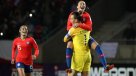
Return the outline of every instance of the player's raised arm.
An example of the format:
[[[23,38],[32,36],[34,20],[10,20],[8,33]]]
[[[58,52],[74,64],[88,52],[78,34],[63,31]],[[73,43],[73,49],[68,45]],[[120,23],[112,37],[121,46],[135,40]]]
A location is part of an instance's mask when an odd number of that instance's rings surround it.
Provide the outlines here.
[[[12,46],[12,58],[11,62],[13,65],[15,61],[16,49],[17,47],[15,43],[15,41],[14,39]]]
[[[67,42],[70,38],[71,40],[71,35],[70,37],[69,33],[67,33],[64,38],[64,42]]]
[[[35,54],[36,58],[39,56],[39,50],[38,46],[36,42],[33,38],[31,38],[32,40],[32,44],[35,50],[34,56]]]
[[[64,42],[67,42],[68,41],[74,36],[75,28],[71,28],[65,36],[64,38]]]
[[[70,14],[67,21],[67,31],[69,31],[72,26],[72,24],[70,20],[71,12]]]

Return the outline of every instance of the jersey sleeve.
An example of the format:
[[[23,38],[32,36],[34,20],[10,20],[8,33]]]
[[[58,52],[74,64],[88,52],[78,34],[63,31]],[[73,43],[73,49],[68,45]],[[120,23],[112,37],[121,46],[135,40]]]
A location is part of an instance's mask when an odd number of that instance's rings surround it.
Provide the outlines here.
[[[12,44],[12,53],[11,57],[12,55],[12,60],[15,60],[15,55],[16,57],[15,53],[16,55],[16,50],[17,46],[16,45],[16,40],[14,40]]]
[[[39,49],[37,44],[35,40],[31,37],[32,41],[32,44],[35,50],[34,54],[36,57],[36,59],[39,55]]]
[[[87,12],[85,17],[86,21],[84,23],[80,23],[79,26],[80,28],[90,31],[92,31],[92,21],[90,16]]]
[[[72,24],[70,20],[71,12],[70,14],[67,21],[67,31],[69,31],[72,26]]]
[[[71,28],[65,36],[64,38],[64,42],[66,42],[71,39],[74,35],[74,28]]]

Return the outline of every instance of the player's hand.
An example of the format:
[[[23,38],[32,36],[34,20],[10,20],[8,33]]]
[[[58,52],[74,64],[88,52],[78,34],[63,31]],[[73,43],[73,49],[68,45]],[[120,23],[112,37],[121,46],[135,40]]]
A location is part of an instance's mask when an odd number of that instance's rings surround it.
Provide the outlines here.
[[[32,60],[36,60],[36,56],[34,55],[32,55]]]
[[[15,64],[15,60],[11,60],[11,64]]]
[[[74,23],[73,26],[75,28],[77,28],[79,25],[79,23]]]

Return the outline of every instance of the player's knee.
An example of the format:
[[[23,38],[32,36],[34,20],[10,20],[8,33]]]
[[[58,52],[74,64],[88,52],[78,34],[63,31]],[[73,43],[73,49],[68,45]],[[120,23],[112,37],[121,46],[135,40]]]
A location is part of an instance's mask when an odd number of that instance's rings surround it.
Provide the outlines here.
[[[98,45],[96,42],[93,42],[91,46],[91,47],[94,51]]]
[[[67,44],[67,48],[71,48],[72,49],[73,48],[73,44],[72,41],[69,41]]]
[[[90,72],[89,74],[89,71],[83,71],[81,75],[84,76],[89,76]]]
[[[72,70],[72,76],[77,76],[77,75],[79,72],[75,70]]]
[[[95,49],[98,44],[92,37],[90,37],[88,45],[89,45],[89,47],[95,50]]]

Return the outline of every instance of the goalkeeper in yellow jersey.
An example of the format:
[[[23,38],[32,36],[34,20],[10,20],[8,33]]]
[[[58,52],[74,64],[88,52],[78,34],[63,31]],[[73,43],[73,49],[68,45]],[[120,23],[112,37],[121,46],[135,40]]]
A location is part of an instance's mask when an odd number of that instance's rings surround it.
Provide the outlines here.
[[[90,36],[90,31],[85,30],[81,28],[77,28],[79,27],[75,28],[71,28],[68,33],[64,38],[64,42],[67,42],[72,36],[73,42],[73,47],[74,45],[73,50],[73,52],[71,65],[72,73],[68,74],[71,76],[77,76],[78,71],[79,72],[83,75],[81,76],[88,76],[88,75],[90,71],[91,62],[92,60],[89,47],[88,44],[88,43]],[[82,18],[78,12],[73,12],[71,16],[71,22],[81,22],[82,20]]]
[[[68,57],[72,56],[72,60],[70,64],[71,64],[72,73],[68,73],[69,76],[76,76],[77,73],[80,72],[82,76],[89,76],[89,74],[92,58],[91,60],[91,55],[89,45],[92,44],[91,47],[98,51],[100,53],[100,57],[105,57],[104,56],[102,52],[101,54],[101,50],[99,46],[96,41],[92,38],[90,38],[90,31],[88,31],[78,27],[72,27],[69,31],[64,38],[64,42],[66,42],[70,39],[72,38],[73,42],[73,52],[66,52],[66,58],[70,58]],[[71,15],[70,19],[73,24],[82,22],[82,18],[78,12],[73,12]],[[107,66],[107,63],[106,63],[103,64],[107,67],[105,67],[105,71],[108,71],[114,67],[114,65]],[[106,62],[105,59],[106,58],[103,58],[102,61],[105,62]],[[74,55],[69,55],[72,53]]]

